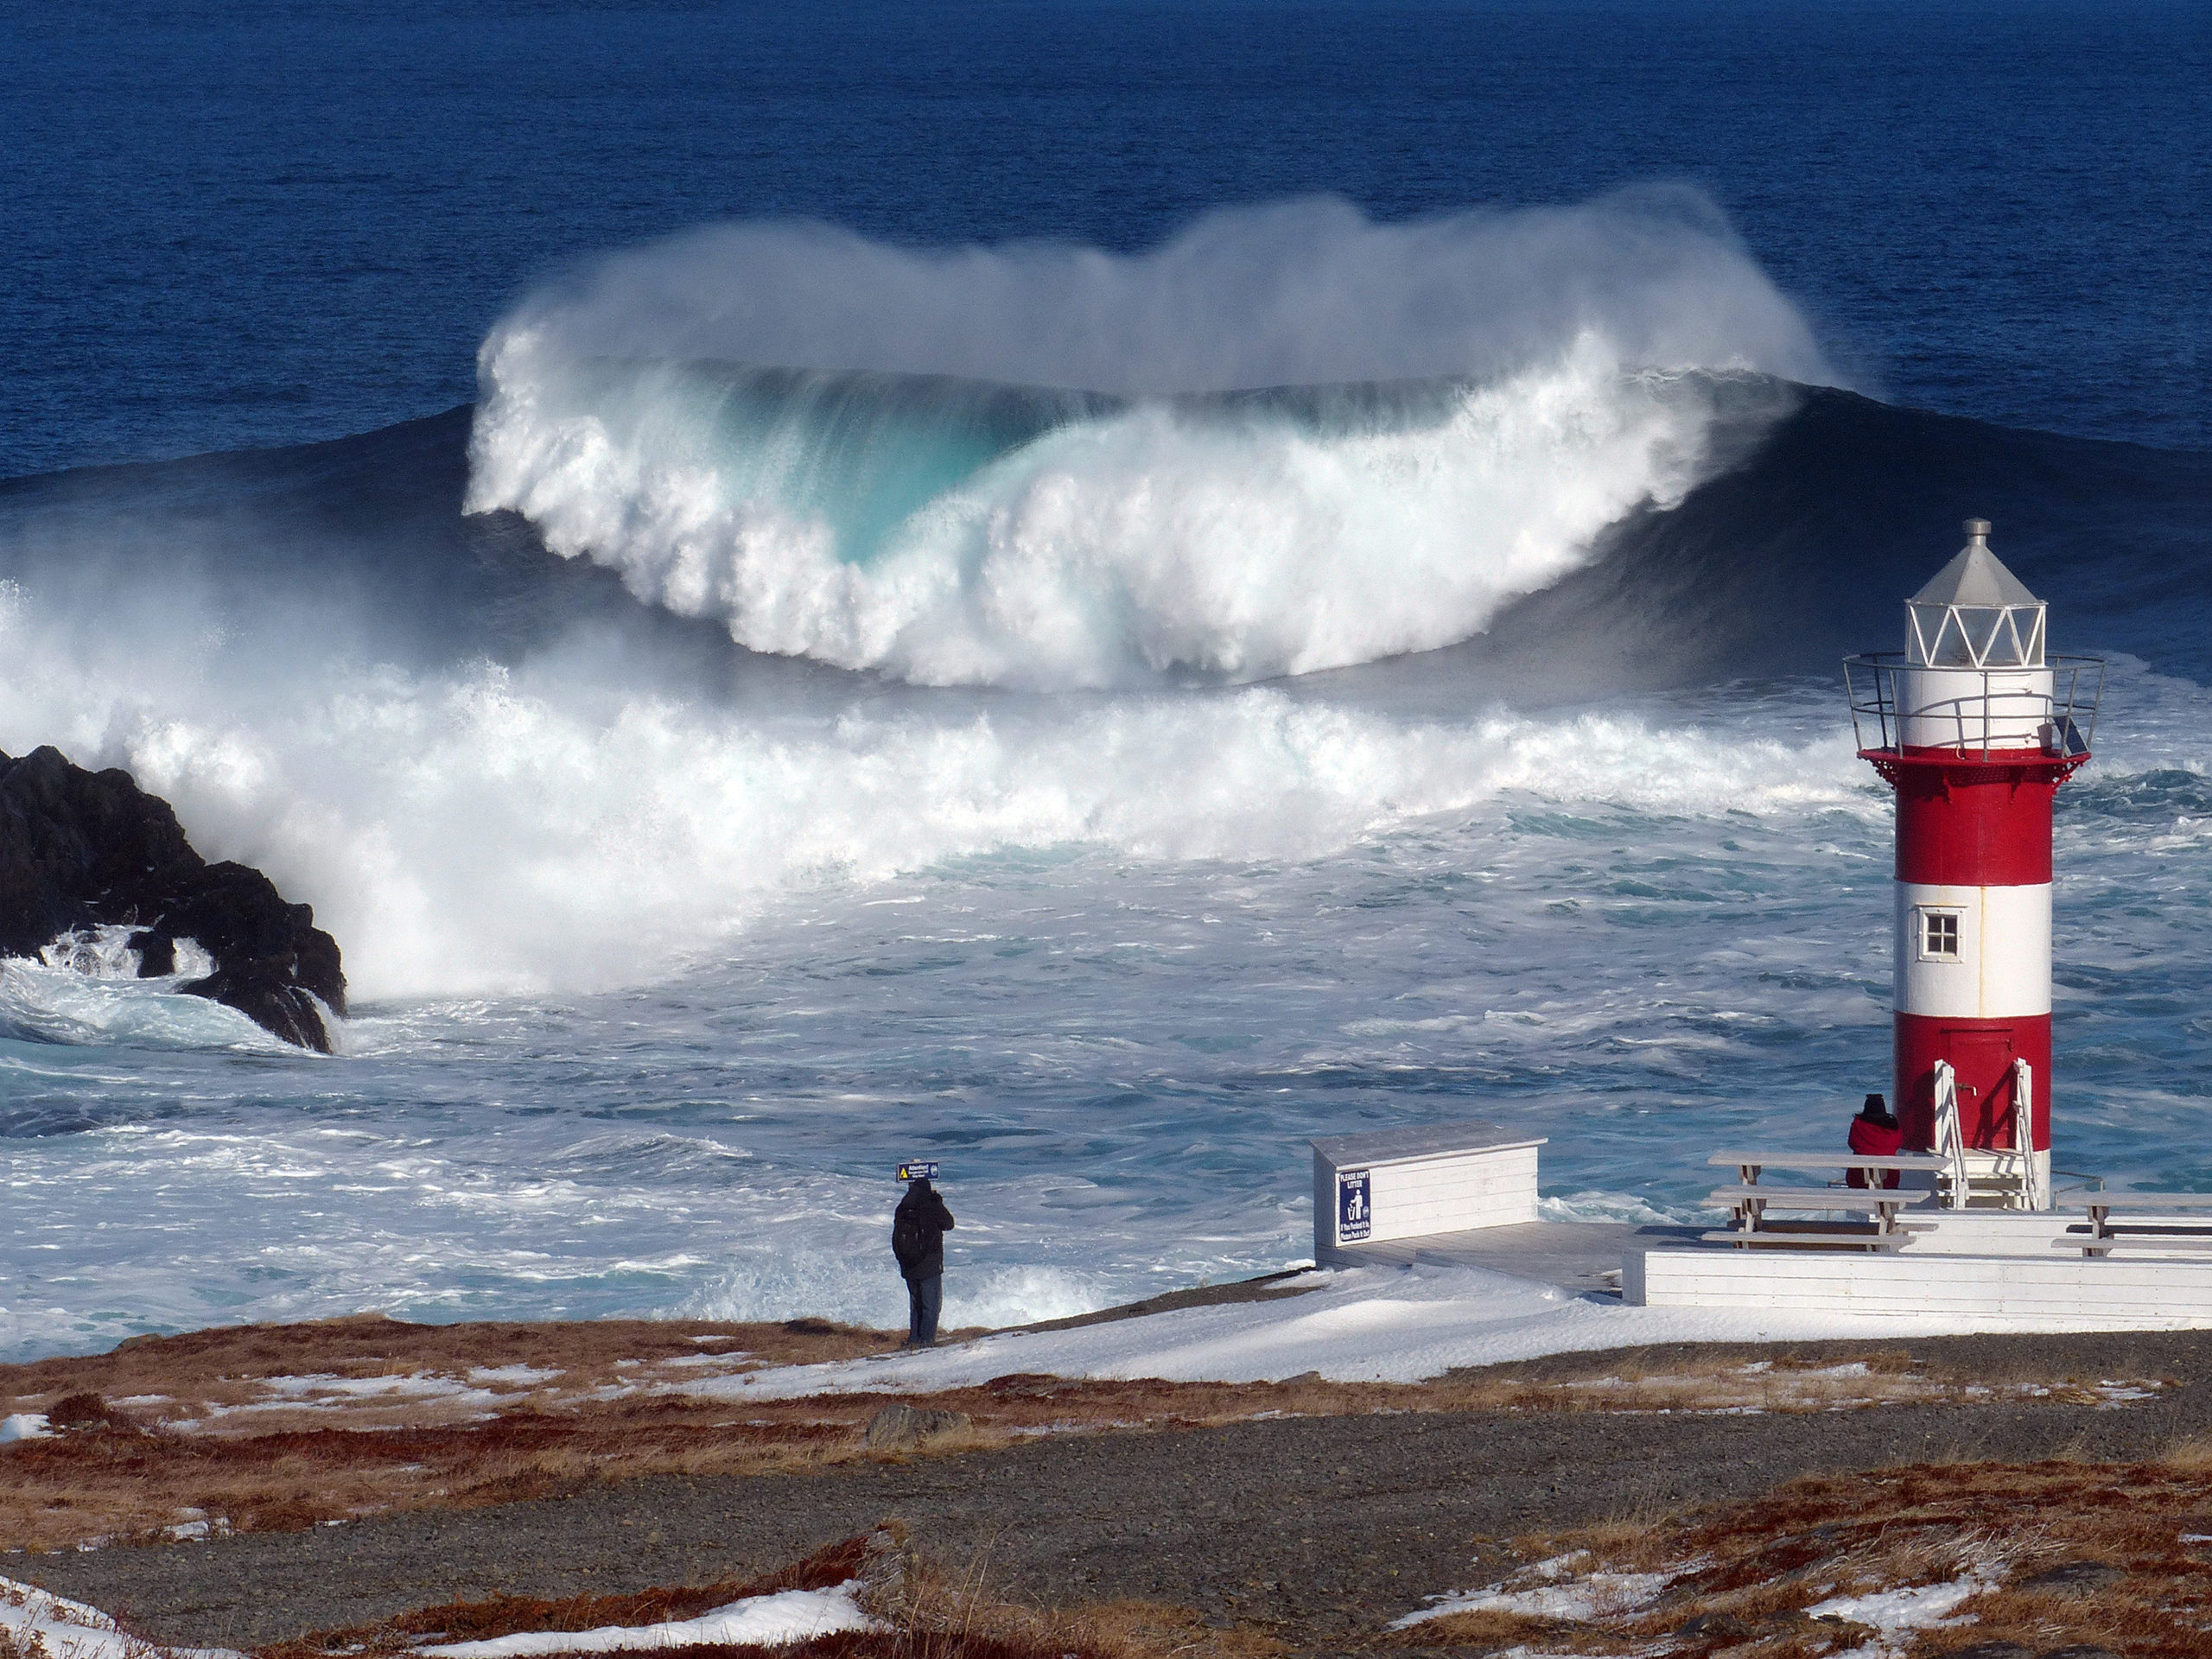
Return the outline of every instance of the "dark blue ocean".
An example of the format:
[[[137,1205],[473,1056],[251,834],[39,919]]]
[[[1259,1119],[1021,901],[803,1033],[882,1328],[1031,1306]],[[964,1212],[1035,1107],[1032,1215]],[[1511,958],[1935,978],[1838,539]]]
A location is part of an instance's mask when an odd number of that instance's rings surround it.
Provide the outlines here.
[[[2062,799],[2056,931],[2058,1162],[2144,1184],[2210,1187],[2212,379],[2212,32],[2195,4],[1500,0],[1497,3],[489,4],[0,7],[0,748],[124,766],[172,802],[202,852],[256,862],[339,937],[356,997],[334,1060],[295,1054],[99,947],[0,968],[0,1354],[85,1349],[137,1331],[380,1307],[406,1316],[896,1314],[880,1243],[898,1157],[938,1157],[961,1217],[948,1319],[1039,1318],[1306,1254],[1306,1135],[1480,1115],[1548,1135],[1544,1191],[1554,1215],[1693,1216],[1710,1146],[1751,1134],[1822,1146],[1887,1069],[1889,804],[1852,747],[1834,657],[1897,644],[1900,600],[1951,555],[1969,512],[2051,607],[2053,639],[2112,660],[2094,764]]]

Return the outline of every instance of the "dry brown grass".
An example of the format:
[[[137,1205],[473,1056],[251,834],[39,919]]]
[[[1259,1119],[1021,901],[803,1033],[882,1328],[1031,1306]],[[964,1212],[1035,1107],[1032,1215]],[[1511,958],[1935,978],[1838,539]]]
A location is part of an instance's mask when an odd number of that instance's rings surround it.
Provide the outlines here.
[[[999,1601],[987,1592],[982,1562],[955,1573],[934,1572],[905,1555],[891,1607],[876,1605],[885,1628],[842,1633],[772,1649],[717,1644],[656,1649],[692,1656],[810,1656],[811,1659],[1274,1659],[1281,1647],[1262,1637],[1211,1629],[1191,1610],[1131,1603],[1071,1611],[1046,1610]],[[378,1624],[326,1631],[259,1650],[254,1659],[371,1659],[405,1654],[433,1637],[442,1641],[480,1640],[533,1631],[581,1631],[692,1618],[738,1599],[791,1589],[823,1589],[849,1582],[866,1572],[871,1538],[856,1536],[827,1547],[798,1563],[757,1580],[552,1600],[507,1596],[421,1608]],[[888,1522],[887,1536],[903,1547],[904,1529]]]
[[[1872,1632],[1808,1611],[1834,1597],[1984,1578],[1988,1586],[1957,1605],[1955,1624],[1915,1632],[1893,1649],[1907,1659],[1932,1659],[1987,1643],[2012,1642],[2033,1654],[2089,1644],[2142,1659],[2202,1659],[2212,1651],[2212,1548],[2182,1544],[2183,1535],[2212,1535],[2212,1481],[2202,1468],[2052,1462],[2031,1465],[1933,1464],[1790,1482],[1762,1499],[1679,1517],[1653,1528],[1618,1527],[1516,1541],[1523,1554],[1553,1564],[1549,1578],[1532,1567],[1509,1592],[1545,1582],[1596,1582],[1592,1574],[1669,1573],[1663,1590],[1579,1618],[1535,1618],[1503,1608],[1438,1618],[1400,1633],[1403,1645],[1619,1653],[1658,1643],[1681,1659],[1725,1653],[1750,1659],[1790,1659],[1853,1647]]]
[[[287,1529],[397,1508],[459,1508],[552,1495],[652,1473],[711,1476],[798,1471],[861,1458],[944,1455],[1050,1433],[1205,1427],[1265,1417],[1455,1411],[1819,1411],[1908,1402],[2011,1402],[2024,1396],[2088,1402],[2102,1397],[2101,1380],[2055,1374],[1993,1389],[1891,1344],[1775,1352],[1754,1361],[1736,1354],[1595,1355],[1406,1385],[1294,1381],[1250,1384],[1086,1382],[1019,1374],[931,1396],[931,1404],[967,1414],[971,1425],[900,1453],[870,1452],[861,1440],[868,1418],[899,1395],[857,1394],[769,1401],[701,1397],[694,1392],[764,1366],[855,1358],[895,1347],[898,1334],[803,1319],[774,1325],[640,1321],[417,1325],[372,1316],[284,1326],[239,1326],[127,1342],[110,1354],[0,1367],[0,1413],[46,1412],[67,1433],[0,1449],[0,1546],[54,1550],[98,1539],[137,1539],[203,1518],[214,1531]],[[360,1391],[391,1379],[407,1385],[399,1392]]]
[[[704,1585],[654,1588],[634,1593],[543,1599],[499,1594],[483,1601],[441,1604],[411,1611],[378,1624],[320,1632],[257,1650],[257,1659],[325,1659],[333,1655],[403,1653],[434,1637],[445,1643],[490,1639],[521,1632],[577,1632],[621,1625],[637,1626],[691,1618],[742,1599],[794,1589],[823,1589],[843,1584],[859,1574],[868,1540],[862,1536],[841,1541],[775,1573],[751,1580],[725,1580]]]
[[[2201,1473],[2212,1471],[2212,1435],[2201,1434],[2189,1437],[2176,1443],[2169,1451],[2164,1460],[2170,1465],[2179,1470]]]

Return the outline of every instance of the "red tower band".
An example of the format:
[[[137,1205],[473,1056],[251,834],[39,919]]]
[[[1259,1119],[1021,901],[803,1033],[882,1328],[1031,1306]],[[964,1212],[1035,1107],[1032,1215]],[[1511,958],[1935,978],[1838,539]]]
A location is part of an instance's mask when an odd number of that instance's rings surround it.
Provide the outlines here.
[[[1861,753],[1897,791],[1894,1096],[1904,1148],[1952,1156],[1955,1180],[1985,1201],[2043,1208],[2050,1194],[2052,811],[2056,788],[2089,758],[2083,722],[2093,717],[2095,696],[2078,697],[2085,661],[2046,656],[2044,606],[1988,550],[1986,520],[1967,521],[1967,544],[1907,606],[1906,651],[1849,663],[1854,719],[1876,718],[1880,741],[1860,725]]]

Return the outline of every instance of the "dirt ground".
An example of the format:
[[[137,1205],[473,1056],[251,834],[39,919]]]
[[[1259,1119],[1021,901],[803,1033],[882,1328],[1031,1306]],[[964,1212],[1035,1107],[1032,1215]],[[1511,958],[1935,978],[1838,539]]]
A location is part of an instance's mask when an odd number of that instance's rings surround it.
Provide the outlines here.
[[[1404,1395],[1305,1396],[1299,1415],[1267,1415],[1254,1397],[1237,1421],[1116,1431],[1081,1421],[1081,1389],[1034,1379],[1004,1392],[1046,1421],[1000,1442],[901,1456],[860,1455],[787,1471],[584,1481],[563,1496],[467,1509],[404,1510],[346,1522],[182,1542],[0,1556],[0,1573],[108,1607],[161,1641],[241,1647],[372,1620],[429,1602],[508,1593],[548,1596],[623,1591],[767,1572],[893,1515],[905,1519],[937,1572],[979,1577],[999,1596],[1051,1605],[1126,1600],[1176,1605],[1308,1653],[1363,1646],[1426,1596],[1487,1582],[1515,1564],[1511,1537],[1609,1522],[1649,1523],[1689,1506],[1756,1497],[1799,1475],[1970,1460],[2143,1463],[2212,1433],[2212,1335],[2180,1333],[2067,1338],[1980,1338],[1573,1356],[1457,1375],[1432,1384],[1432,1408]],[[1976,1378],[1970,1400],[1953,1389],[1857,1408],[1622,1403],[1613,1378],[1768,1376],[1779,1358],[1801,1375],[1867,1363],[1867,1376]],[[2123,1378],[2158,1385],[2097,1392],[2095,1383]]]

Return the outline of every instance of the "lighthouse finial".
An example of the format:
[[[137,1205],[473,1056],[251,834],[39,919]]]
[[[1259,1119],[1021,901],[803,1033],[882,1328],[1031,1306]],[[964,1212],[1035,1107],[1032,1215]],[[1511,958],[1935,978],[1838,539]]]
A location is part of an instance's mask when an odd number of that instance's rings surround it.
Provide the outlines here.
[[[1980,518],[1970,518],[1964,521],[1964,531],[1969,539],[1970,545],[1975,543],[1985,545],[1992,530],[1991,521]]]

